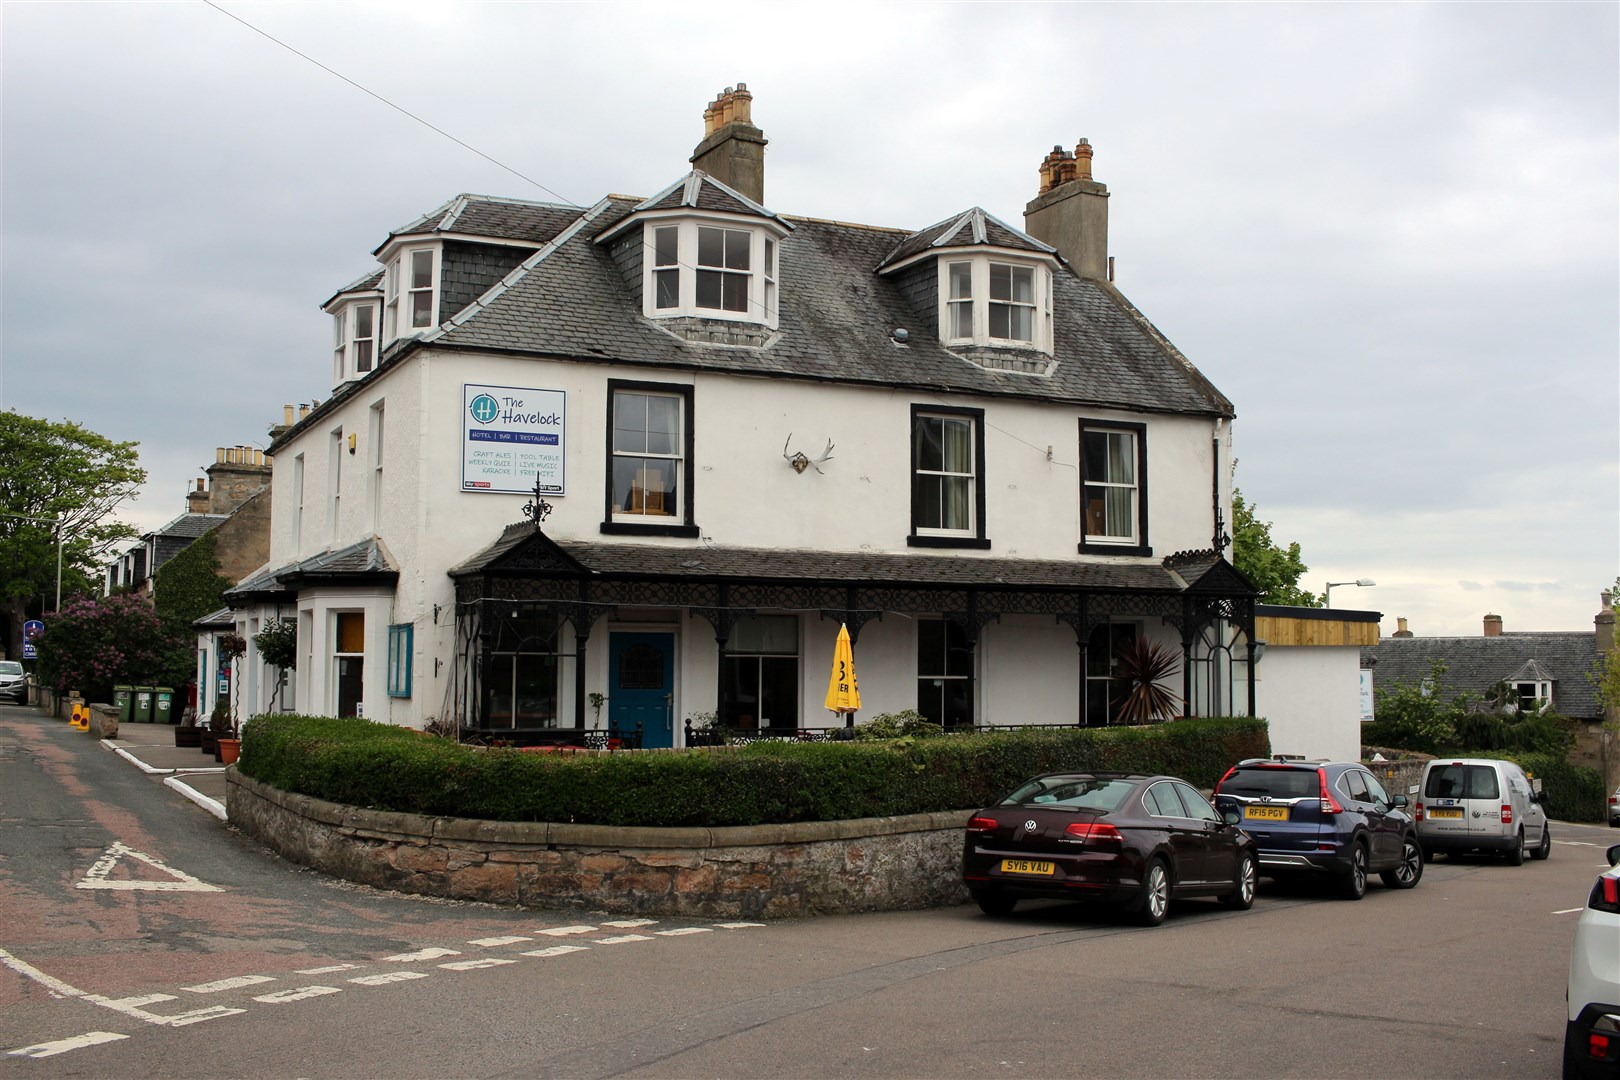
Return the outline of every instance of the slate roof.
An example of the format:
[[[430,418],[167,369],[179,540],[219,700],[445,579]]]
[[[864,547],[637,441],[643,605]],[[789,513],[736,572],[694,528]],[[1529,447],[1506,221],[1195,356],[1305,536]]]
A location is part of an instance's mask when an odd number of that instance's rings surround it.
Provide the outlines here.
[[[389,239],[405,236],[451,233],[540,245],[551,239],[581,215],[580,207],[471,194],[461,194],[409,223],[390,232]],[[375,249],[374,254],[386,246],[386,242]]]
[[[193,540],[207,533],[227,519],[228,515],[193,513],[188,512],[177,517],[158,529],[146,535],[154,537],[177,537]]]
[[[1432,660],[1442,660],[1448,665],[1441,692],[1447,697],[1466,691],[1479,696],[1503,680],[1522,681],[1531,678],[1525,671],[1538,671],[1553,684],[1552,695],[1554,712],[1577,719],[1599,719],[1603,714],[1587,676],[1597,658],[1595,631],[1565,632],[1505,632],[1498,636],[1384,638],[1378,645],[1362,647],[1362,658],[1375,658],[1374,683],[1388,689],[1397,679],[1415,685],[1429,676]]]
[[[957,586],[989,586],[1166,592],[1182,592],[1184,584],[1161,564],[1123,564],[1023,559],[963,558],[947,554],[841,552],[709,546],[700,547],[602,542],[544,538],[589,574],[695,581],[734,577],[761,580]],[[474,576],[498,567],[502,559],[538,537],[532,524],[524,522],[506,527],[501,537],[482,551],[447,572],[454,578]]]
[[[355,584],[396,580],[398,575],[398,566],[381,540],[374,536],[339,549],[320,553],[273,570],[260,570],[224,593],[226,599],[242,606],[255,599],[287,595],[299,586],[314,582]]]
[[[1002,222],[979,207],[974,208],[915,233],[903,240],[879,265],[879,269],[895,265],[927,250],[985,245],[1056,256],[1056,249]]]
[[[937,339],[937,312],[914,309],[896,282],[875,273],[910,233],[815,219],[783,218],[795,228],[779,245],[779,329],[762,348],[742,348],[679,338],[645,317],[608,250],[592,238],[611,233],[639,202],[613,195],[593,206],[476,302],[419,340],[395,346],[383,364],[422,344],[615,362],[621,365],[695,369],[1040,400],[1128,410],[1231,417],[1232,405],[1111,284],[1081,279],[1065,266],[1054,272],[1054,360],[1047,375],[987,368],[949,350]],[[904,346],[891,340],[896,327],[913,330]]]
[[[779,215],[748,198],[705,172],[695,170],[661,192],[634,206],[635,211],[674,209],[685,207],[747,215],[779,220]]]

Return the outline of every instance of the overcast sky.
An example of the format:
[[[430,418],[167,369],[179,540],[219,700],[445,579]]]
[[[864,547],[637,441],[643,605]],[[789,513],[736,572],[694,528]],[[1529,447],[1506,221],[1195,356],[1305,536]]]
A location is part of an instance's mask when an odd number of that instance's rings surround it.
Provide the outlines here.
[[[1587,629],[1620,565],[1620,8],[1614,3],[1436,4],[742,5],[222,3],[3,4],[3,322],[0,406],[137,441],[151,481],[125,517],[148,530],[184,511],[184,492],[221,445],[263,445],[283,405],[330,396],[330,323],[319,303],[376,264],[369,254],[391,230],[463,191],[587,205],[607,193],[650,195],[686,173],[708,100],[743,80],[768,140],[765,201],[776,212],[916,229],[976,204],[1018,226],[1046,150],[1090,139],[1096,178],[1108,185],[1117,284],[1236,405],[1237,483],[1281,541],[1301,542],[1310,587],[1368,577],[1377,587],[1335,589],[1334,604],[1407,617],[1418,635],[1477,634],[1488,611],[1512,630]]]

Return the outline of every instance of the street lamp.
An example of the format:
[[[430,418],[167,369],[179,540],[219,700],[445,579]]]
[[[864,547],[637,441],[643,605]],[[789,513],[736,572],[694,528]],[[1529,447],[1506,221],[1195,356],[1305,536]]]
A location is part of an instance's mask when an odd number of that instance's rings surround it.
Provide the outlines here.
[[[57,557],[56,590],[56,597],[55,610],[60,611],[62,571],[62,521],[61,517],[53,518],[40,518],[21,515],[4,514],[0,517],[36,523],[52,524],[56,535]]]
[[[1331,591],[1334,586],[1351,586],[1366,587],[1375,586],[1376,582],[1367,578],[1360,578],[1353,581],[1333,582],[1327,583],[1324,603],[1324,607],[1331,607]]]

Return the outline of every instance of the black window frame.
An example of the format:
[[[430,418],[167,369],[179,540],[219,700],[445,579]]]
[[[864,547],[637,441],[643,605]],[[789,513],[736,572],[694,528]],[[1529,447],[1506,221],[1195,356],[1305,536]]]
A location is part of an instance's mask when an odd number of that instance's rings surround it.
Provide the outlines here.
[[[1147,424],[1139,422],[1080,418],[1077,436],[1079,467],[1079,484],[1077,492],[1080,536],[1078,551],[1082,554],[1102,554],[1151,556],[1153,552],[1149,539],[1147,445]],[[1136,448],[1136,513],[1137,519],[1136,544],[1089,540],[1086,531],[1085,498],[1086,478],[1085,437],[1088,432],[1128,432],[1134,436]]]
[[[993,545],[987,537],[985,514],[986,490],[985,413],[983,409],[932,405],[912,403],[907,431],[908,449],[909,530],[907,547],[988,550]],[[974,433],[974,448],[973,535],[949,535],[919,534],[916,483],[918,464],[916,448],[916,433],[919,420],[923,416],[962,419],[972,422]]]
[[[693,385],[687,384],[608,379],[606,389],[604,428],[605,464],[604,469],[604,517],[599,527],[601,534],[698,538],[701,530],[695,522],[695,497],[694,492],[695,398]],[[616,397],[621,392],[647,393],[679,397],[682,410],[682,462],[680,470],[681,491],[677,494],[678,512],[675,522],[628,522],[614,519],[614,418]]]

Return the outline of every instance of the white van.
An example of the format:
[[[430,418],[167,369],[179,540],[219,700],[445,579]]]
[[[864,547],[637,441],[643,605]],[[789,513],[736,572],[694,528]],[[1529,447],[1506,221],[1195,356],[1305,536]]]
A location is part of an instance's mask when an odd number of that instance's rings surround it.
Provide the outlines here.
[[[1550,834],[1539,780],[1532,782],[1517,763],[1492,759],[1434,759],[1427,764],[1414,808],[1417,836],[1427,859],[1440,852],[1494,851],[1503,854],[1510,865],[1521,865],[1527,854],[1534,859],[1546,859],[1550,853]]]

